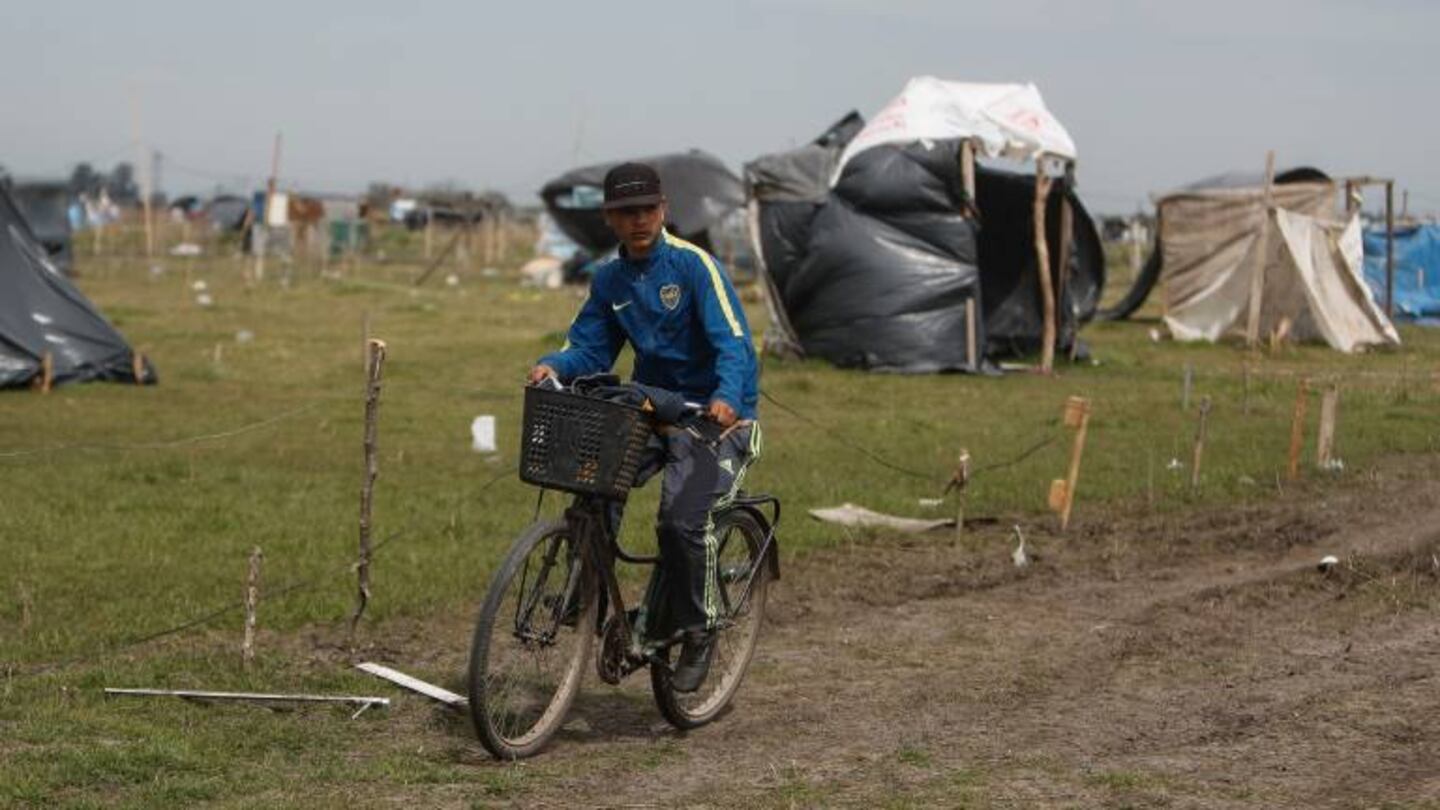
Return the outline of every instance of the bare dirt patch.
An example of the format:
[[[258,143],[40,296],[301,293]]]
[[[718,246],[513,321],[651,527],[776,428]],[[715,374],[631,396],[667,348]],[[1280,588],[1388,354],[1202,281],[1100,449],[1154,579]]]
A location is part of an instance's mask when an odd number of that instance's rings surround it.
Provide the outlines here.
[[[614,690],[590,680],[557,744],[541,757],[519,765],[488,762],[463,723],[418,700],[402,703],[397,733],[444,740],[449,757],[494,771],[485,785],[403,787],[395,798],[442,804],[593,806],[903,806],[1368,807],[1390,802],[1423,807],[1440,800],[1440,620],[1440,457],[1400,458],[1339,483],[1312,484],[1253,505],[1155,514],[1142,509],[1082,514],[1080,529],[1062,537],[1038,521],[1025,530],[1039,561],[1022,570],[1011,564],[1007,523],[956,539],[946,535],[860,538],[787,562],[751,674],[728,716],[689,735],[672,732],[658,717],[641,676]],[[399,627],[383,644],[398,657],[421,653],[425,634]],[[1342,561],[1327,574],[1315,565],[1327,553]]]

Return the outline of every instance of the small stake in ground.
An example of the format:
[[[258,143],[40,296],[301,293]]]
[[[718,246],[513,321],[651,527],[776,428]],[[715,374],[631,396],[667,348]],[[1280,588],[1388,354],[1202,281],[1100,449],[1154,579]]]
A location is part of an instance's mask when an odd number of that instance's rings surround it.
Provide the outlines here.
[[[1292,420],[1287,472],[1287,479],[1296,480],[1299,476],[1299,464],[1304,442],[1304,432],[1309,390],[1309,380],[1302,377],[1297,386],[1297,391]]]
[[[355,629],[370,599],[369,568],[371,549],[371,523],[373,488],[378,472],[377,433],[378,412],[383,366],[387,349],[383,340],[371,339],[368,344],[369,351],[366,374],[367,384],[366,393],[364,439],[365,473],[362,486],[360,512],[357,603],[350,625],[350,639],[352,651]]]
[[[1242,365],[1242,414],[1248,416],[1250,412],[1251,372],[1251,364],[1246,360]]]
[[[1198,489],[1200,481],[1201,469],[1204,447],[1206,439],[1208,418],[1212,407],[1212,402],[1210,396],[1204,396],[1200,402],[1198,423],[1196,437],[1193,452],[1190,487],[1192,491]]]
[[[1053,479],[1050,489],[1048,501],[1050,508],[1061,515],[1061,531],[1067,530],[1072,511],[1091,410],[1088,399],[1076,396],[1072,396],[1067,399],[1064,414],[1064,423],[1066,427],[1076,430],[1067,479]]]
[[[257,624],[257,612],[262,559],[263,555],[261,549],[257,546],[252,548],[249,558],[244,599],[245,614],[244,635],[242,646],[242,659],[245,666],[251,666],[255,656],[255,647],[254,643]]]
[[[1323,470],[1331,469],[1333,462],[1335,425],[1337,416],[1339,393],[1338,387],[1333,385],[1323,392],[1321,401],[1316,454],[1316,465]]]
[[[1194,372],[1193,364],[1186,363],[1183,370],[1182,385],[1182,396],[1181,403],[1182,411],[1188,411],[1190,403]]]
[[[967,449],[961,448],[957,461],[957,465],[951,479],[942,493],[942,497],[954,490],[956,495],[956,534],[957,538],[963,534],[964,522],[964,503],[965,489],[971,476],[971,457]]]

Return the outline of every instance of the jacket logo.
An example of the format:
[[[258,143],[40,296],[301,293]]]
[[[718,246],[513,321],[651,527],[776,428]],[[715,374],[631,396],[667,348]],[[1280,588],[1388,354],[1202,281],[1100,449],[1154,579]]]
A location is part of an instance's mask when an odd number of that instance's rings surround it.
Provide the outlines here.
[[[660,288],[659,293],[661,302],[667,310],[674,310],[680,301],[681,291],[679,284],[667,284]]]

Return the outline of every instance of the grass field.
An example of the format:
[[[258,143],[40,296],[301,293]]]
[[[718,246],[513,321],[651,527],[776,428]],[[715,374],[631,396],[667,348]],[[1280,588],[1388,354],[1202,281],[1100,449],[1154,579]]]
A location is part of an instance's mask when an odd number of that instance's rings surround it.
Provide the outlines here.
[[[161,385],[143,388],[96,384],[0,395],[0,532],[8,561],[0,575],[0,804],[144,807],[215,800],[238,805],[376,803],[414,783],[449,785],[481,802],[511,796],[530,771],[477,766],[478,749],[459,722],[424,737],[388,735],[383,710],[352,720],[337,708],[274,714],[252,708],[104,699],[102,685],[394,694],[388,688],[342,666],[347,614],[353,605],[362,422],[362,324],[389,344],[380,422],[380,477],[376,490],[374,596],[357,641],[378,654],[397,632],[422,636],[472,614],[495,563],[535,508],[535,493],[513,477],[522,376],[536,357],[555,346],[580,301],[575,292],[519,288],[511,266],[498,275],[462,272],[458,284],[411,288],[417,266],[365,266],[335,280],[300,271],[291,286],[244,284],[237,259],[166,260],[159,276],[144,261],[116,259],[83,264],[82,288],[159,370]],[[1440,332],[1404,328],[1404,349],[1350,358],[1310,346],[1253,357],[1249,414],[1242,412],[1244,352],[1234,346],[1194,346],[1152,341],[1143,322],[1089,326],[1093,363],[1063,367],[1056,377],[879,376],[836,370],[818,362],[766,363],[761,386],[788,410],[762,402],[767,451],[750,484],[779,494],[788,508],[782,534],[786,558],[844,544],[849,534],[803,517],[805,509],[851,501],[896,514],[926,514],[916,499],[937,496],[962,446],[980,467],[1008,461],[1043,439],[1057,440],[1023,461],[977,475],[966,503],[970,517],[1040,513],[1050,479],[1064,475],[1069,439],[1059,420],[1067,394],[1091,397],[1094,411],[1074,520],[1082,529],[1090,507],[1164,510],[1269,499],[1280,485],[1297,378],[1341,386],[1338,477],[1360,476],[1381,456],[1440,450]],[[151,636],[239,602],[248,552],[258,545],[265,555],[259,663],[247,672],[239,665],[240,613],[234,609],[180,632]],[[1187,470],[1199,398],[1214,399],[1201,486],[1191,492]],[[478,414],[495,414],[501,427],[498,459],[471,452],[468,423]],[[1182,368],[1195,368],[1191,410],[1180,408]],[[647,543],[646,520],[631,519],[626,530],[633,546]],[[631,516],[653,513],[654,491],[632,500]],[[464,636],[448,630],[434,645],[463,652]],[[205,280],[215,305],[199,307],[191,284]],[[909,472],[883,467],[858,446]]]

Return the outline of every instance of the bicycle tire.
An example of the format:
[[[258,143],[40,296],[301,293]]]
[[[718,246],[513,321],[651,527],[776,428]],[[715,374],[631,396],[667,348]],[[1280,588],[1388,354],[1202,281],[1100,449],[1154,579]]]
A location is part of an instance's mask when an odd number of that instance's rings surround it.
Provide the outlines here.
[[[672,688],[670,668],[654,665],[650,667],[652,692],[660,712],[670,724],[681,730],[693,729],[712,722],[729,706],[747,671],[758,640],[770,578],[770,567],[760,555],[767,534],[757,519],[745,510],[731,509],[716,515],[713,530],[718,546],[717,552],[722,606],[722,626],[717,632],[710,671],[700,689],[693,693],[678,693]],[[734,604],[732,600],[738,601],[751,577],[755,580],[745,605]],[[733,568],[743,560],[745,575],[734,581]]]
[[[518,537],[491,582],[477,620],[472,643],[468,675],[468,705],[473,726],[484,747],[497,759],[512,760],[531,756],[543,749],[562,725],[581,684],[591,654],[598,603],[594,572],[584,562],[567,523],[562,519],[535,522]],[[547,658],[561,665],[553,678],[543,676],[539,670]]]

